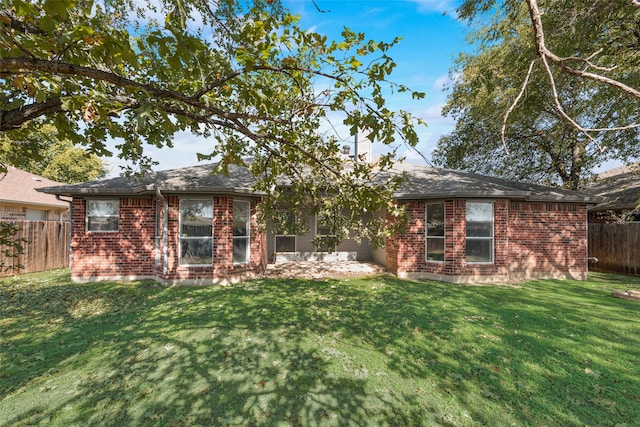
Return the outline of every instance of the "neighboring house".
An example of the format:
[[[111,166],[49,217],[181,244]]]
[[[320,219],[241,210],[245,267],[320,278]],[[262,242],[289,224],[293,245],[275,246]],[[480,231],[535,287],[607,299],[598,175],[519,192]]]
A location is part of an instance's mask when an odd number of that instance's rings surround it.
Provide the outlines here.
[[[19,169],[8,165],[6,174],[0,174],[0,221],[37,220],[61,220],[68,219],[69,203],[58,199],[54,195],[37,192],[38,188],[49,187],[62,184]]]
[[[621,166],[599,174],[594,182],[589,184],[583,191],[589,194],[606,197],[606,200],[594,206],[589,209],[589,222],[612,222],[628,220],[636,221],[640,220],[640,210],[636,208],[640,205],[640,164],[632,164]]]
[[[417,165],[405,164],[396,167],[393,173],[407,172],[409,179],[395,195],[397,202],[407,208],[409,219],[403,232],[390,237],[383,248],[374,248],[366,242],[346,241],[331,250],[313,247],[313,237],[331,232],[324,218],[308,218],[311,232],[302,236],[276,236],[269,230],[261,232],[256,221],[256,208],[264,196],[252,189],[254,179],[245,168],[231,167],[228,176],[211,175],[213,164],[152,173],[138,180],[123,177],[40,189],[47,193],[72,197],[72,278],[78,282],[113,279],[154,279],[163,283],[205,284],[226,282],[261,275],[266,263],[289,259],[350,259],[378,262],[400,277],[437,279],[463,283],[502,282],[534,278],[566,278],[585,279],[587,275],[587,206],[601,200],[581,193]]]
[[[597,196],[606,197],[606,200],[590,208],[588,216],[589,228],[588,241],[589,245],[589,255],[595,262],[592,267],[599,270],[629,274],[640,274],[640,251],[638,251],[638,242],[640,242],[640,209],[638,208],[640,199],[640,165],[636,163],[616,168],[599,174],[596,180],[585,188],[584,192]]]

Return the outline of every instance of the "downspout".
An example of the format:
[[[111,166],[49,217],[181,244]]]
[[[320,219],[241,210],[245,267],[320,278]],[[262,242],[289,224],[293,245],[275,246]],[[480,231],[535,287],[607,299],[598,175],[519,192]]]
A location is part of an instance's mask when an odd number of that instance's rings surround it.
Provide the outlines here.
[[[168,207],[168,202],[166,198],[162,194],[159,187],[156,187],[156,195],[163,203],[163,231],[161,239],[161,254],[160,256],[162,268],[162,281],[165,282],[168,271]]]
[[[72,203],[73,199],[69,200],[63,199],[62,200],[61,195],[57,194],[55,196],[57,201],[67,202],[69,205],[69,220],[68,218],[69,225],[69,229],[68,233],[69,235],[69,263],[68,268],[71,269],[72,261],[72,207]]]
[[[586,263],[585,267],[586,271],[586,279],[588,280],[590,273],[589,268],[589,264],[592,259],[593,258],[594,264],[598,262],[598,260],[596,257],[589,258],[589,222],[588,209],[585,203],[585,229],[586,235],[585,233],[586,238],[585,253]]]

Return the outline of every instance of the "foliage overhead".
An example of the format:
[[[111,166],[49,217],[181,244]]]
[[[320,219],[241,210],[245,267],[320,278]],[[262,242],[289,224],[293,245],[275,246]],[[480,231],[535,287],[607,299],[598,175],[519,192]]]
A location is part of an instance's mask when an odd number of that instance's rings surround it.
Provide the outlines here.
[[[60,139],[66,138],[100,156],[116,155],[135,164],[129,172],[146,170],[154,164],[145,154],[144,145],[171,148],[175,132],[187,131],[211,139],[211,146],[203,146],[200,159],[220,159],[221,169],[230,164],[244,164],[249,157],[248,167],[261,180],[256,188],[272,195],[274,200],[296,207],[308,202],[317,207],[321,195],[340,194],[323,203],[338,211],[362,209],[373,210],[391,203],[391,193],[399,179],[375,187],[360,185],[369,182],[374,174],[391,167],[398,144],[416,145],[415,121],[408,112],[388,110],[385,98],[395,92],[410,92],[416,99],[424,96],[405,87],[387,81],[395,65],[388,52],[400,39],[380,43],[345,28],[339,41],[328,41],[326,36],[301,28],[294,17],[276,0],[160,0],[122,0],[100,1],[78,0],[14,0],[4,4],[0,13],[0,84],[2,88],[1,131],[14,141],[19,141],[35,118],[56,125]],[[389,154],[381,157],[375,167],[359,163],[347,166],[338,154],[340,143],[335,136],[326,134],[336,116],[352,132],[366,128],[376,143],[390,145]],[[278,192],[275,185],[277,177],[290,179],[295,191]],[[106,143],[110,138],[118,142],[116,154],[109,152]]]
[[[461,6],[458,13],[475,28],[470,39],[477,49],[473,54],[460,54],[452,70],[453,86],[444,113],[456,118],[456,127],[452,133],[441,138],[434,154],[435,164],[518,179],[576,188],[589,177],[593,168],[610,159],[628,160],[639,155],[640,98],[632,90],[640,87],[640,9],[629,1],[544,1],[538,6],[536,0],[496,2],[492,0],[476,1],[467,0]]]
[[[61,140],[57,139],[57,132],[53,125],[40,125],[33,122],[30,126],[30,132],[25,135],[26,139],[18,142],[12,140],[5,135],[0,135],[0,164],[10,165],[55,181],[67,183],[75,183],[103,178],[107,175],[108,169],[101,159],[94,154],[88,154],[81,148],[76,146],[68,139]]]

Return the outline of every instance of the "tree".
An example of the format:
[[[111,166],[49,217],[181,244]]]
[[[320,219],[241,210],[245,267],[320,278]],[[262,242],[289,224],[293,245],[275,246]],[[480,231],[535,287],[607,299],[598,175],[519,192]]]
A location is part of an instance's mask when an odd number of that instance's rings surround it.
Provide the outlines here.
[[[624,88],[640,87],[639,60],[640,9],[628,2],[590,1],[548,1],[544,3],[544,13],[534,20],[530,9],[538,4],[534,1],[504,1],[499,9],[494,1],[465,1],[459,10],[460,16],[474,23],[494,11],[492,18],[483,22],[472,35],[478,47],[475,54],[460,55],[452,72],[454,79],[453,88],[443,112],[457,118],[456,127],[452,133],[441,138],[434,154],[434,163],[442,165],[519,179],[577,188],[588,177],[594,167],[611,158],[626,160],[639,155],[638,130],[640,100]],[[535,36],[544,30],[546,52],[554,54],[554,61],[545,60]],[[593,78],[592,69],[605,76],[601,79]]]
[[[13,141],[4,135],[0,135],[0,163],[11,165],[18,168],[44,177],[53,180],[66,183],[74,183],[99,179],[105,177],[108,171],[106,166],[102,160],[94,154],[90,154],[75,146],[67,139],[59,140],[54,125],[44,125],[40,126],[36,123],[32,123],[27,139],[19,142]]]
[[[109,138],[120,141],[117,154],[144,171],[154,164],[144,153],[145,144],[170,148],[174,133],[185,130],[211,138],[212,147],[203,147],[201,159],[219,159],[222,172],[228,164],[246,164],[259,179],[257,189],[269,193],[271,201],[286,202],[291,206],[333,204],[345,211],[373,210],[391,204],[391,193],[400,181],[395,177],[377,187],[366,185],[376,173],[391,167],[396,151],[381,157],[375,166],[353,163],[345,168],[337,138],[326,134],[328,117],[340,113],[344,124],[354,133],[359,128],[366,128],[377,144],[398,144],[416,145],[415,121],[406,111],[392,112],[386,107],[385,98],[391,91],[408,92],[409,88],[387,82],[395,65],[387,52],[399,41],[377,42],[344,28],[341,41],[328,41],[325,36],[300,28],[295,17],[288,13],[277,0],[166,0],[156,1],[118,0],[95,2],[88,0],[14,0],[0,11],[0,83],[3,92],[0,131],[18,142],[28,123],[38,118],[56,126],[59,135],[100,156],[111,155],[104,142]],[[381,230],[360,224],[368,237],[380,237]],[[288,178],[294,191],[280,191],[276,183]],[[424,94],[411,92],[418,99]]]

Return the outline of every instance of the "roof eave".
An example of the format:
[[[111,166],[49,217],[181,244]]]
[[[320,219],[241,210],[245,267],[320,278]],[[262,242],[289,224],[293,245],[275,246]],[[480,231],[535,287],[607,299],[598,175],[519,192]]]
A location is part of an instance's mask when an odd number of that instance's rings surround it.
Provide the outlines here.
[[[176,194],[184,194],[201,193],[227,195],[243,195],[260,197],[266,195],[266,193],[253,190],[253,189],[244,187],[240,188],[214,187],[208,187],[188,188],[177,186],[157,186],[159,187],[148,188],[149,192],[155,193],[156,189],[163,193]]]
[[[225,195],[241,195],[261,197],[266,194],[262,192],[257,192],[249,188],[206,187],[189,188],[178,186],[159,186],[149,185],[147,186],[138,186],[129,189],[119,188],[76,188],[72,189],[61,187],[51,187],[39,189],[39,191],[49,194],[71,197],[80,196],[105,196],[109,197],[116,196],[136,196],[150,194],[155,194],[157,190],[164,193],[178,194],[195,193],[207,193]]]
[[[58,204],[39,202],[28,201],[16,200],[4,199],[0,199],[0,202],[3,203],[15,205],[29,206],[40,207],[46,207],[51,209],[64,210],[68,209],[68,203],[63,202],[63,203]]]
[[[447,191],[449,192],[429,193],[430,194],[422,193],[395,193],[393,198],[400,200],[408,200],[433,199],[456,198],[498,198],[521,199],[525,199],[531,194],[528,192],[515,191],[511,192],[507,191],[485,192],[463,192]]]

